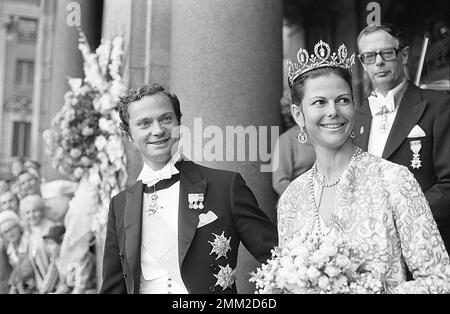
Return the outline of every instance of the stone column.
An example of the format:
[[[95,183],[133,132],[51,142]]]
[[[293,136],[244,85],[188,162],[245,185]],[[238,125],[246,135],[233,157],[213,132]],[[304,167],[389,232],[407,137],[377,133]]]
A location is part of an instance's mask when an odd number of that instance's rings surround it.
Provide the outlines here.
[[[7,40],[7,27],[10,21],[9,16],[0,15],[0,131],[2,130],[4,106],[5,102],[5,85],[6,74]],[[3,154],[0,154],[0,157],[4,157]],[[0,140],[0,145],[2,144]],[[2,3],[0,7],[1,8]]]
[[[54,15],[53,26],[46,30],[53,32],[46,35],[51,44],[37,61],[50,68],[41,68],[41,74],[47,74],[42,79],[41,91],[46,83],[48,88],[35,105],[35,108],[40,111],[41,117],[39,121],[39,134],[41,137],[42,131],[50,127],[50,121],[60,109],[64,103],[64,94],[68,91],[69,87],[67,81],[67,77],[84,77],[82,63],[82,57],[78,47],[78,26],[85,33],[92,48],[94,49],[100,44],[101,31],[102,9],[103,0],[50,0],[42,5],[50,6],[53,12],[46,12]],[[50,179],[58,178],[60,175],[52,168],[48,158],[40,145],[38,155],[40,155],[43,163],[43,172]],[[48,42],[43,44],[48,45]]]
[[[181,123],[191,129],[192,141],[191,158],[205,165],[240,172],[257,197],[260,206],[275,221],[276,215],[274,194],[271,185],[271,174],[261,172],[261,164],[265,156],[261,155],[261,142],[254,135],[250,135],[251,139],[245,145],[228,142],[231,134],[226,134],[227,127],[242,126],[252,133],[251,129],[256,130],[259,135],[264,127],[268,129],[269,139],[271,133],[270,126],[280,126],[280,98],[282,94],[282,2],[278,0],[173,0],[172,6],[171,77],[171,89],[180,99],[183,116]],[[242,246],[239,254],[237,287],[240,293],[253,293],[254,285],[248,283],[248,273],[256,268],[257,263]],[[214,126],[216,138],[220,137],[218,133],[223,133],[223,154],[215,150],[213,157],[205,146],[212,138],[202,138],[202,131],[209,126]],[[237,161],[240,148],[246,153],[245,161]],[[257,161],[250,157],[257,149]],[[269,143],[266,152],[271,150],[273,143]]]

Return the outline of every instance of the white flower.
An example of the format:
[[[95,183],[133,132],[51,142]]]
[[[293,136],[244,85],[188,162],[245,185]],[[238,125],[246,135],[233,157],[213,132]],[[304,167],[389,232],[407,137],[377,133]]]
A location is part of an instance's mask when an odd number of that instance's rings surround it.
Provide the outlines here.
[[[351,263],[350,259],[346,256],[341,254],[338,254],[336,257],[336,265],[341,268],[344,269],[348,268],[351,264]]]
[[[84,173],[84,170],[82,168],[78,167],[74,170],[74,174],[75,178],[80,179]]]
[[[97,137],[95,141],[95,145],[98,151],[102,151],[106,146],[107,144],[107,140],[103,135],[102,137],[101,135]]]
[[[327,242],[323,243],[322,243],[319,250],[325,255],[331,257],[336,255],[338,251],[336,247],[332,244]]]
[[[106,152],[109,156],[109,160],[114,163],[117,160],[121,159],[124,153],[121,138],[117,136],[110,136],[107,143],[106,148]]]
[[[340,270],[337,268],[333,266],[329,265],[328,264],[325,268],[324,272],[330,277],[335,277],[340,274]]]
[[[329,259],[327,255],[323,252],[319,250],[314,252],[311,258],[311,262],[312,262],[319,265],[320,264],[322,264],[328,262]]]
[[[323,275],[319,278],[318,282],[318,286],[322,289],[324,290],[327,289],[328,286],[330,282],[327,276]]]
[[[99,119],[99,125],[100,129],[106,132],[111,134],[115,134],[117,127],[114,121],[113,120],[109,120],[103,117]]]
[[[82,85],[82,79],[78,78],[69,78],[68,81],[68,83],[70,87],[74,94],[75,95],[79,95],[80,93],[80,89]]]
[[[343,287],[347,285],[348,281],[347,277],[344,275],[339,275],[335,281],[334,282],[334,288],[338,289]]]
[[[315,268],[316,267],[310,266],[307,271],[307,275],[310,280],[313,281],[317,280],[321,275],[320,271]]]
[[[83,128],[82,135],[85,136],[89,136],[93,134],[94,132],[94,130],[93,129],[86,126],[87,127]]]
[[[79,149],[75,148],[73,148],[72,150],[71,148],[70,155],[71,157],[75,158],[79,158],[81,155],[81,151]]]

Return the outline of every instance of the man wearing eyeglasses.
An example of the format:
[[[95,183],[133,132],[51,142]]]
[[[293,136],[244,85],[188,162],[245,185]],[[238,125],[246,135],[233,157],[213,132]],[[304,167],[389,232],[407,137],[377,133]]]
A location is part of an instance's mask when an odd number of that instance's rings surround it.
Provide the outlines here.
[[[404,70],[408,62],[409,48],[402,33],[391,25],[386,24],[368,26],[359,33],[358,40],[359,58],[366,73],[370,79],[372,86],[372,90],[367,100],[356,110],[355,139],[357,145],[375,155],[407,167],[412,172],[419,183],[429,203],[446,247],[450,252],[450,97],[446,93],[418,88],[406,79]],[[414,236],[414,226],[411,226],[411,237]]]

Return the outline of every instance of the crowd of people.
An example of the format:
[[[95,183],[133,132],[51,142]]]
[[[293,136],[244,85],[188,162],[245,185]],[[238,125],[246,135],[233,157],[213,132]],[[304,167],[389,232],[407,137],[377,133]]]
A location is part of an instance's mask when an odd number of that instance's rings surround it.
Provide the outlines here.
[[[76,182],[61,184],[62,181],[48,182],[40,175],[40,164],[33,160],[27,160],[20,158],[15,158],[11,164],[11,178],[0,181],[0,293],[8,294],[85,293],[96,290],[95,271],[95,257],[93,252],[88,252],[82,260],[68,265],[62,265],[59,261],[60,248],[63,241],[65,232],[64,219],[68,203],[76,187]]]

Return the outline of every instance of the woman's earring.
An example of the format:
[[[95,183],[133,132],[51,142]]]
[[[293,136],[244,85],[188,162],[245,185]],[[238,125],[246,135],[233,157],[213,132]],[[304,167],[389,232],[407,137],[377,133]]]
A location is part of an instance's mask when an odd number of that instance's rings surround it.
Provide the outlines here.
[[[356,135],[355,136],[355,132],[353,128],[350,133],[350,138],[353,139],[354,139]]]
[[[304,144],[306,144],[308,139],[307,134],[305,132],[304,127],[300,127],[300,133],[297,138],[299,142],[299,143]]]

